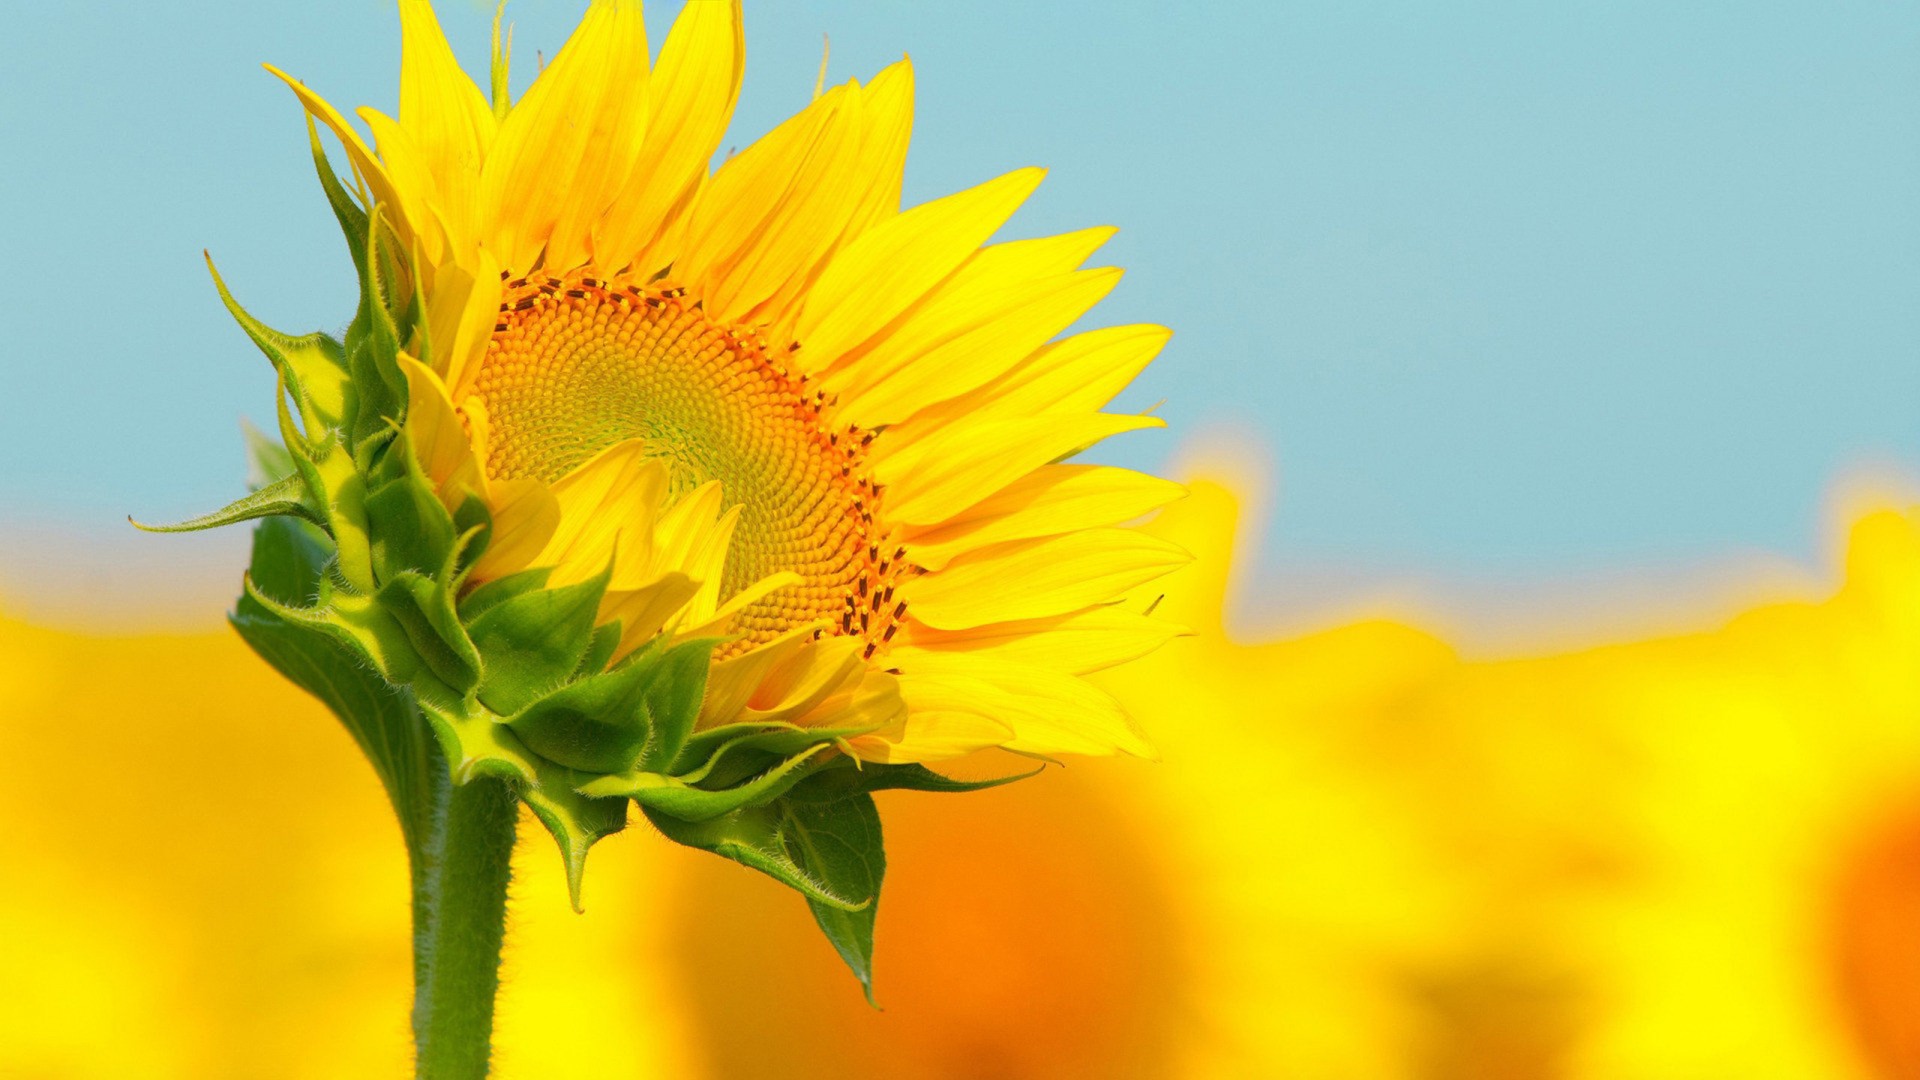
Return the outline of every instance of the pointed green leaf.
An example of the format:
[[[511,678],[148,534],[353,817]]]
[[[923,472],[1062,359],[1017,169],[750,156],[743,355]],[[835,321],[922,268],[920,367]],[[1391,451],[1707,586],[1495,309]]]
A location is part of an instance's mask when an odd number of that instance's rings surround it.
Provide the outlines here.
[[[347,371],[341,344],[322,332],[292,336],[264,325],[244,309],[231,294],[208,254],[205,261],[221,300],[233,318],[276,369],[300,409],[309,435],[317,435],[321,429],[339,424],[346,410],[346,397],[352,392],[347,383]]]
[[[582,678],[605,671],[621,639],[621,621],[615,620],[595,628],[588,649],[574,672],[574,678]]]
[[[535,589],[493,604],[470,623],[469,632],[485,671],[478,690],[481,700],[496,713],[512,716],[568,681],[586,655],[594,637],[594,623],[608,578],[605,572],[587,581],[557,589]]]
[[[463,580],[483,556],[490,545],[492,537],[492,515],[484,501],[469,492],[452,514],[453,525],[460,538],[456,563],[457,577]]]
[[[622,773],[646,763],[669,760],[698,716],[713,639],[696,639],[667,648],[641,650],[606,672],[581,677],[505,719],[532,749],[558,763],[595,773]],[[599,648],[606,649],[609,633],[603,628],[595,633]]]
[[[270,519],[256,528],[252,566],[248,575],[256,590],[240,599],[230,620],[238,633],[271,666],[326,705],[344,725],[377,772],[398,816],[411,849],[416,849],[431,812],[431,769],[437,767],[429,745],[427,728],[411,705],[355,652],[320,630],[286,621],[256,601],[259,594],[289,605],[312,598],[330,553],[317,531],[289,519]]]
[[[432,489],[408,476],[381,484],[368,492],[365,505],[373,566],[378,579],[384,581],[408,570],[436,576],[452,564],[456,537],[452,520]]]
[[[719,639],[693,639],[667,648],[651,660],[660,674],[648,687],[646,699],[651,731],[639,764],[648,771],[661,771],[676,758],[693,729],[704,696],[712,652]]]
[[[181,522],[161,525],[149,525],[130,518],[129,522],[142,531],[157,533],[176,533],[200,531],[267,517],[282,516],[296,517],[320,525],[322,519],[306,502],[306,483],[298,476],[287,476],[238,499],[219,510]]]
[[[540,567],[519,572],[480,585],[458,601],[458,611],[462,620],[470,624],[476,621],[495,605],[532,591],[544,588],[551,574],[551,567]]]
[[[583,911],[582,886],[586,856],[591,846],[600,839],[625,827],[628,803],[625,798],[591,798],[578,793],[572,789],[587,780],[586,775],[543,761],[539,764],[537,783],[522,788],[522,799],[553,836],[560,849],[567,875],[572,906],[576,912]]]
[[[784,804],[777,803],[746,809],[703,822],[690,822],[648,810],[645,816],[668,838],[680,844],[710,851],[761,872],[802,893],[808,900],[846,911],[857,911],[872,904],[872,897],[838,892],[796,861],[789,848],[785,830],[788,813]]]
[[[1038,775],[1047,767],[1043,764],[1030,772],[976,781],[965,781],[946,777],[920,764],[886,765],[860,762],[844,757],[829,763],[809,777],[792,794],[795,801],[828,801],[890,789],[953,793],[971,792],[1006,785]]]
[[[809,899],[809,906],[817,924],[858,979],[869,1004],[874,1004],[872,981],[873,934],[885,862],[880,819],[872,798],[864,795],[828,803],[794,803],[789,816],[789,843],[797,861],[839,892],[871,897],[874,901],[854,911]]]
[[[340,182],[328,159],[312,116],[307,114],[307,123],[311,152],[319,179],[328,202],[347,241],[348,248],[358,273],[365,276],[365,253],[364,240],[368,231],[368,221],[366,213],[353,199]]]
[[[782,722],[750,722],[725,725],[704,730],[688,739],[667,771],[684,778],[703,776],[717,768],[736,752],[760,752],[785,757],[809,746],[859,736],[875,729],[870,726],[827,728],[808,728]]]
[[[820,753],[831,748],[823,743],[772,765],[744,782],[716,789],[699,787],[674,778],[654,773],[636,772],[598,777],[583,785],[579,790],[588,796],[627,796],[645,809],[689,821],[709,820],[741,809],[765,804],[785,793],[808,774],[807,764],[818,760]]]
[[[594,773],[622,773],[639,760],[652,731],[646,703],[647,691],[660,670],[653,664],[635,664],[576,681],[539,700],[503,721],[536,753],[558,764]]]
[[[828,802],[796,802],[784,799],[703,822],[687,822],[656,811],[645,811],[650,821],[673,841],[713,852],[771,876],[805,895],[818,925],[860,981],[871,1003],[871,967],[874,915],[885,866],[879,817],[870,796],[859,795]]]
[[[327,577],[321,578],[319,593],[311,607],[282,602],[261,589],[249,574],[243,576],[244,599],[285,622],[322,633],[370,663],[394,685],[405,685],[413,680],[420,668],[417,655],[403,628],[377,604],[366,598],[334,591]]]
[[[370,592],[376,587],[365,510],[365,480],[346,448],[331,434],[317,442],[302,445],[295,441],[298,433],[291,433],[288,445],[296,448],[296,463],[326,517],[325,527],[337,547],[336,563],[343,578],[359,591]]]
[[[332,548],[325,534],[315,527],[287,518],[267,519],[256,527],[252,543],[252,560],[247,572],[248,579],[272,601],[280,604],[302,606],[311,604],[319,592],[321,579],[332,557]],[[247,611],[249,599],[243,594],[236,609],[244,614],[267,614],[263,611]]]
[[[361,300],[345,344],[347,370],[357,395],[347,428],[356,453],[360,442],[377,436],[405,417],[407,386],[397,360],[403,337],[394,308],[394,298],[405,293],[400,286],[402,258],[396,251],[397,242],[383,217],[383,208],[377,205],[369,212],[361,263]]]

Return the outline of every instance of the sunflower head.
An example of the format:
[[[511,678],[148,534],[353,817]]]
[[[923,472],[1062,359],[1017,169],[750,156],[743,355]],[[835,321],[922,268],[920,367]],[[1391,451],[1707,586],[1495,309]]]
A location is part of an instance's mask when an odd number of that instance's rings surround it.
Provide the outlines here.
[[[1101,410],[1165,343],[1163,328],[1127,325],[1061,336],[1112,288],[1120,272],[1082,267],[1111,229],[988,244],[1042,177],[1027,168],[903,211],[899,195],[913,107],[910,63],[822,91],[794,117],[710,170],[737,95],[744,56],[738,3],[688,2],[654,57],[636,1],[601,0],[517,102],[506,93],[508,58],[497,37],[487,95],[459,68],[426,0],[405,0],[398,116],[360,109],[372,142],[321,97],[282,74],[305,108],[321,183],[353,251],[362,301],[344,337],[279,335],[227,304],[280,373],[285,476],[196,526],[268,516],[236,623],[260,651],[347,716],[340,657],[402,692],[455,779],[505,776],[559,839],[577,888],[584,851],[637,804],[666,835],[764,870],[805,893],[830,937],[864,978],[879,864],[874,789],[964,787],[922,764],[971,755],[1149,752],[1118,705],[1079,676],[1145,654],[1178,630],[1147,616],[1149,582],[1186,560],[1180,549],[1124,526],[1181,494],[1165,480],[1067,460],[1105,437],[1160,422]],[[352,171],[344,183],[329,165],[316,124],[339,138]]]

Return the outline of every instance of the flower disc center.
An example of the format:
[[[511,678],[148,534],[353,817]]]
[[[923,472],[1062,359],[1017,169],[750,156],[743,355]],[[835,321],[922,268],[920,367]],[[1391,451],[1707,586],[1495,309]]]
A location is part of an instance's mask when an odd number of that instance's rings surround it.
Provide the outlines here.
[[[603,280],[577,273],[508,281],[500,316],[474,384],[489,416],[488,472],[501,479],[529,476],[552,483],[609,446],[636,437],[669,466],[676,497],[709,480],[719,480],[725,504],[743,507],[722,578],[723,596],[779,571],[795,571],[803,580],[746,608],[735,624],[750,646],[817,619],[879,641],[892,620],[890,579],[898,561],[880,550],[872,513],[877,496],[864,462],[868,435],[853,427],[828,428],[821,397],[749,334],[713,323],[679,290]]]

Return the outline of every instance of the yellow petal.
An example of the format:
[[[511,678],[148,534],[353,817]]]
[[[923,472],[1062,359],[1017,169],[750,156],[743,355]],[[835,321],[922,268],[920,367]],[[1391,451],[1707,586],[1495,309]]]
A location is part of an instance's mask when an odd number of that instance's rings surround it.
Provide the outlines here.
[[[841,114],[851,128],[848,145],[818,180],[833,197],[822,201],[816,218],[805,228],[795,227],[786,242],[799,257],[779,287],[747,313],[747,320],[769,326],[774,340],[791,340],[800,304],[811,292],[818,275],[840,249],[853,242],[874,225],[897,214],[912,121],[913,83],[911,62],[904,59],[883,70],[868,86],[848,85],[855,105]]]
[[[1046,539],[1002,544],[957,559],[944,570],[909,579],[898,590],[909,605],[909,618],[939,629],[960,630],[1006,621],[1057,616],[1114,600],[1140,585],[1191,562],[1188,552],[1170,543],[1129,529],[1096,529]]]
[[[736,719],[740,721],[796,723],[831,696],[857,684],[868,665],[861,655],[864,640],[843,636],[832,636],[806,642],[768,670],[761,679]]]
[[[704,728],[731,722],[746,705],[769,672],[812,641],[815,625],[793,627],[775,639],[739,655],[717,662],[710,667],[706,689],[697,726]]]
[[[805,306],[795,326],[795,336],[803,343],[803,362],[816,371],[865,340],[920,299],[978,249],[1031,194],[1045,174],[1043,169],[1031,168],[1015,171],[970,189],[929,202],[884,221],[839,252],[808,291]]]
[[[913,123],[914,75],[910,58],[904,58],[882,70],[861,90],[865,122],[858,165],[853,180],[863,187],[846,227],[848,240],[861,235],[868,229],[898,213],[905,166]]]
[[[897,434],[915,437],[949,425],[1010,416],[1065,415],[1095,411],[1107,404],[1158,354],[1172,334],[1164,327],[1142,324],[1091,330],[1043,347],[1000,378],[962,396],[926,409],[898,429]]]
[[[891,451],[876,461],[876,475],[888,490],[887,515],[894,523],[932,526],[955,516],[1041,466],[1076,453],[1113,434],[1165,425],[1158,418],[1094,413],[1064,418],[1032,417],[990,421],[951,428],[894,452],[883,435],[874,445]]]
[[[354,128],[328,103],[285,72],[269,64],[262,66],[292,89],[308,113],[335,134],[347,152],[351,166],[376,203],[400,209],[400,201],[385,171]]]
[[[1005,373],[1073,323],[1107,295],[1120,280],[1121,270],[1111,268],[1076,272],[1029,283],[1016,292],[983,298],[976,326],[921,354],[915,361],[879,380],[858,380],[841,392],[841,409],[859,425],[877,427],[902,421],[921,409],[978,388]]]
[[[907,716],[907,707],[896,676],[876,670],[869,665],[863,665],[863,675],[851,692],[836,695],[826,700],[798,721],[802,726],[867,730],[872,731],[899,727]]]
[[[471,443],[442,382],[433,370],[403,353],[398,359],[408,383],[409,397],[405,424],[411,448],[426,475],[444,488],[456,475],[471,474],[477,481],[479,471]],[[476,487],[474,493],[484,495],[484,488]]]
[[[495,135],[496,122],[484,97],[455,59],[428,0],[401,0],[399,6],[402,36],[402,58],[399,93],[399,123],[425,157],[440,190],[442,215],[457,242],[471,237],[473,205],[482,163]]]
[[[930,678],[948,687],[963,686],[981,711],[1002,721],[1013,730],[1013,737],[998,744],[1018,752],[1048,755],[1065,753],[1099,755],[1122,751],[1142,757],[1154,756],[1154,750],[1118,703],[1110,696],[1073,675],[984,656],[921,654],[900,662],[902,685],[911,706],[915,684]]]
[[[882,331],[842,357],[823,357],[815,370],[824,372],[823,388],[834,394],[859,393],[887,380],[939,346],[995,320],[1003,309],[1018,302],[1038,283],[1071,272],[1115,232],[1109,228],[1097,228],[1058,236],[1001,243],[974,252],[962,265]]]
[[[407,133],[391,118],[371,108],[362,108],[356,111],[373,132],[386,173],[393,186],[398,209],[411,227],[412,236],[422,245],[424,268],[430,272],[447,261],[451,253],[451,233],[441,215],[438,189],[432,164]]]
[[[506,576],[532,566],[560,524],[561,510],[558,501],[547,485],[529,477],[490,483],[490,506],[493,518],[489,545],[473,570],[474,579],[484,581]]]
[[[723,510],[723,494],[719,481],[708,481],[682,497],[662,515],[653,532],[653,542],[662,565],[681,569],[703,585],[704,606],[694,617],[704,618],[717,601],[718,588],[726,552],[739,515],[739,507]]]
[[[944,760],[1002,744],[1016,735],[1011,726],[983,712],[985,694],[979,679],[930,673],[914,677],[898,676],[898,690],[908,712],[898,731],[884,731],[847,740],[853,753],[863,760],[892,764]]]
[[[486,242],[502,265],[525,273],[545,248],[544,265],[555,272],[579,265],[589,257],[589,231],[629,179],[645,132],[648,54],[639,5],[631,0],[596,0],[573,35],[507,116],[484,163],[479,192],[479,220],[491,229]]]
[[[429,301],[429,318],[435,355],[430,359],[436,371],[441,372],[454,399],[469,396],[498,318],[501,293],[500,269],[488,250],[472,250],[473,267],[448,265],[439,269]]]
[[[649,80],[649,118],[630,186],[612,206],[593,232],[595,258],[601,266],[615,270],[631,263],[643,277],[675,261],[673,223],[683,222],[735,107],[745,63],[739,0],[685,3],[668,37]]]
[[[699,583],[684,573],[666,573],[637,589],[608,590],[597,613],[600,623],[618,621],[621,626],[621,639],[612,657],[616,661],[650,641],[663,630],[697,590]]]
[[[439,496],[449,509],[457,509],[468,492],[485,499],[492,519],[488,545],[472,571],[476,582],[498,578],[528,568],[558,528],[561,515],[560,504],[546,484],[530,478],[490,482],[484,470],[489,422],[483,405],[472,397],[459,410],[452,407],[445,383],[430,368],[403,354],[401,360],[409,385],[408,433],[427,473],[439,482]]]
[[[632,438],[605,449],[551,486],[561,511],[558,526],[536,560],[536,564],[555,567],[550,583],[558,586],[586,580],[613,565],[615,575],[624,578],[624,563],[631,558],[622,548],[644,550],[650,545],[652,526],[668,491],[668,471],[663,463],[647,454],[644,441]],[[615,564],[616,553],[620,553],[621,564]]]
[[[686,242],[684,280],[703,299],[710,319],[736,323],[751,321],[755,310],[796,279],[804,281],[825,258],[850,219],[858,192],[847,187],[859,160],[860,98],[851,85],[837,86],[722,166],[712,178],[695,209]]]
[[[696,618],[692,614],[700,605],[689,604],[688,620],[675,629],[675,639],[682,640],[704,637],[723,637],[731,633],[731,621],[739,612],[779,590],[803,583],[799,574],[789,571],[781,571],[761,579],[741,589],[725,602]]]
[[[1104,605],[1050,618],[1021,620],[956,631],[939,630],[909,621],[909,632],[889,654],[891,661],[910,668],[914,658],[928,652],[979,656],[998,661],[1079,674],[1100,670],[1146,655],[1187,630],[1176,624],[1136,613],[1115,605]]]
[[[1130,521],[1185,495],[1179,484],[1125,469],[1101,466],[1060,464],[1043,466],[978,503],[931,528],[907,533],[906,543],[912,562],[929,570],[940,570],[954,557],[998,542],[1035,538]]]

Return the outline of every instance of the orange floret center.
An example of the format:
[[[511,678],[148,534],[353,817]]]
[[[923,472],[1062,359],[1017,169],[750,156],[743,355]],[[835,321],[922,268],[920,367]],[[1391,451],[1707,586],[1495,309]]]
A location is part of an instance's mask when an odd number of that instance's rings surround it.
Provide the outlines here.
[[[474,383],[489,418],[488,474],[501,479],[529,477],[554,482],[607,447],[636,437],[669,468],[675,498],[710,480],[719,480],[725,504],[743,507],[722,576],[723,596],[783,570],[802,579],[754,603],[734,622],[743,639],[730,652],[770,640],[795,626],[825,622],[825,632],[860,634],[874,647],[889,640],[905,606],[892,597],[904,553],[885,549],[874,516],[880,496],[866,462],[873,434],[831,420],[829,400],[785,362],[797,346],[769,350],[752,332],[713,323],[681,288],[598,278],[579,271],[561,276],[507,280],[501,312]]]

